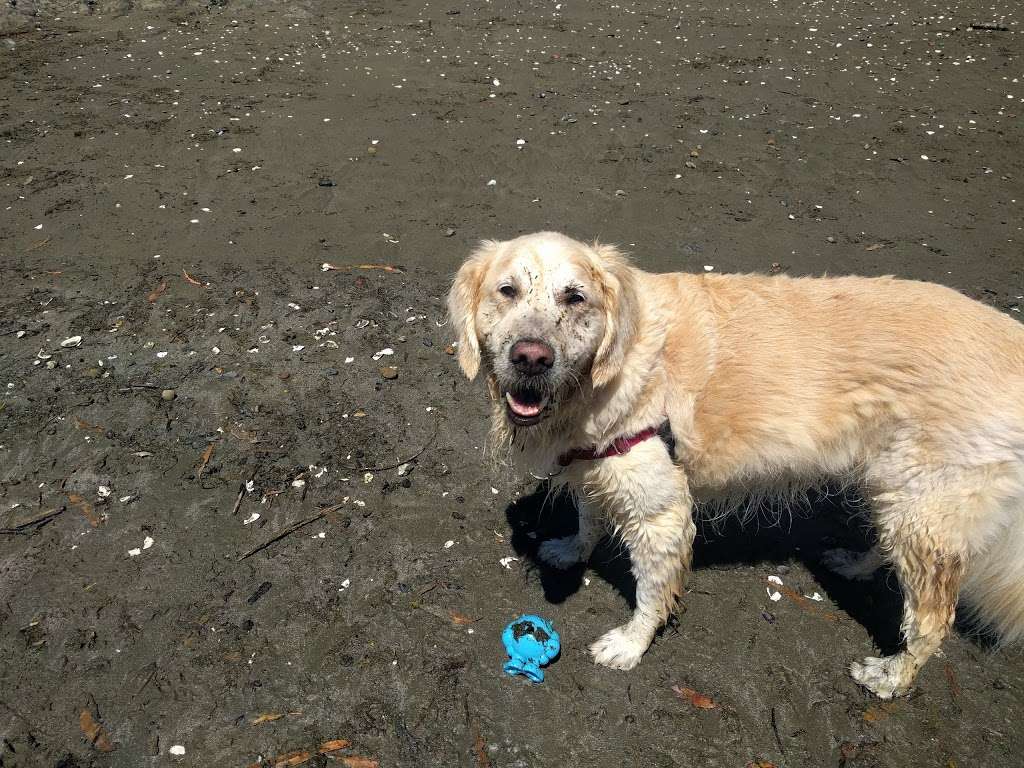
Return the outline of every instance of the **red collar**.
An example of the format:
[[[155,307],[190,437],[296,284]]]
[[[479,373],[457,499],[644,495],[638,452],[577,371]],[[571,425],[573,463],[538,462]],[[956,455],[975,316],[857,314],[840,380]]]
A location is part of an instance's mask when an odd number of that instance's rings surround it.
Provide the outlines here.
[[[616,438],[606,450],[598,452],[594,449],[573,449],[561,455],[558,460],[559,466],[566,467],[576,460],[596,460],[626,454],[636,445],[658,435],[659,427],[650,427],[632,436]]]

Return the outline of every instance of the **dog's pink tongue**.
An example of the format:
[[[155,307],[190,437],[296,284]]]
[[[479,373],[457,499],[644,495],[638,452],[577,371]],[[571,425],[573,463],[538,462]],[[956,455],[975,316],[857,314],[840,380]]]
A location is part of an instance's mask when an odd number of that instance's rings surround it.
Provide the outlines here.
[[[510,406],[517,415],[525,417],[534,417],[542,411],[541,404],[529,404],[518,401],[514,396],[510,395],[507,399]]]

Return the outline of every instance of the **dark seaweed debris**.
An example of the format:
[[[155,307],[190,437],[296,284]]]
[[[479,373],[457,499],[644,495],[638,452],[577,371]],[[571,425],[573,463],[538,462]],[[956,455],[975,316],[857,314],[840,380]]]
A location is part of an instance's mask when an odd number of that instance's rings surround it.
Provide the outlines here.
[[[543,628],[537,626],[529,621],[522,621],[513,625],[513,636],[515,640],[519,640],[526,635],[531,635],[537,639],[539,643],[545,643],[549,640],[550,636]]]

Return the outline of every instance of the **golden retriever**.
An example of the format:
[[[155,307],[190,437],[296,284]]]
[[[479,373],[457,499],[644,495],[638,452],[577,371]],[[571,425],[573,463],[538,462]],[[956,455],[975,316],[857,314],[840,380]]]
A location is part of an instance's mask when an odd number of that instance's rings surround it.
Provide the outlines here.
[[[541,232],[504,242],[484,241],[459,270],[448,298],[461,368],[471,380],[483,367],[493,403],[492,442],[509,452],[520,469],[566,484],[578,499],[579,534],[541,544],[539,558],[561,568],[588,559],[607,521],[628,548],[637,585],[635,611],[630,621],[600,637],[590,648],[595,662],[622,670],[636,666],[683,592],[695,531],[693,506],[817,485],[832,478],[857,482],[868,501],[880,544],[859,562],[837,560],[844,574],[855,576],[886,560],[896,571],[904,594],[903,652],[850,664],[852,678],[884,699],[905,692],[950,628],[959,597],[1007,641],[1024,636],[1024,325],[943,286],[889,278],[804,278],[709,274],[650,274],[636,268],[614,247],[579,242],[557,233]],[[669,429],[675,450],[654,432]]]

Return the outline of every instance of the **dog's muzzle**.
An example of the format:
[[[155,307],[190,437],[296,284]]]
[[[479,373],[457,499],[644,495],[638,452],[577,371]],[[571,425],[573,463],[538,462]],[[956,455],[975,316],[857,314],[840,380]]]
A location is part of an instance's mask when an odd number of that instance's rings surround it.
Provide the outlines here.
[[[555,362],[555,353],[553,347],[538,339],[520,339],[510,348],[509,361],[519,379],[510,386],[505,388],[506,412],[510,421],[518,426],[529,426],[535,424],[541,420],[544,410],[550,402],[549,389],[550,385],[549,374]]]

